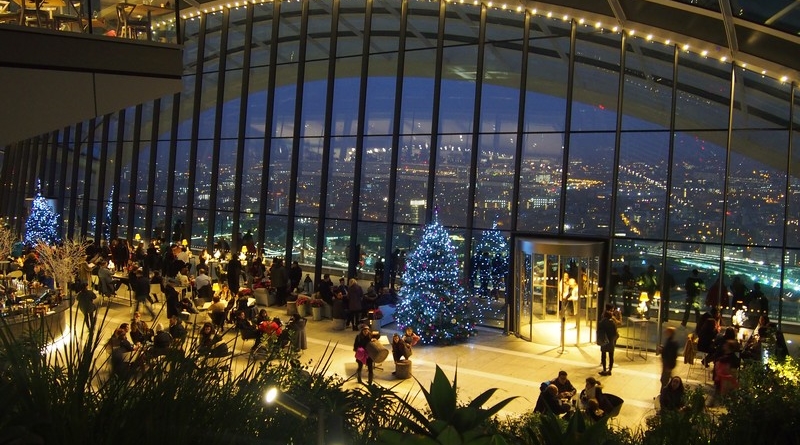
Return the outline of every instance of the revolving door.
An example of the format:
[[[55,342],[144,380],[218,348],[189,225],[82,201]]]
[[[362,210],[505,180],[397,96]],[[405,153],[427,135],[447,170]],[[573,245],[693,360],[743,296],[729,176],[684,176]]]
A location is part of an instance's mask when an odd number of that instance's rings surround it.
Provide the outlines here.
[[[602,307],[605,278],[607,274],[604,258],[607,258],[608,242],[601,240],[578,240],[519,237],[514,240],[514,296],[510,327],[514,334],[528,341],[561,346],[586,344],[594,341],[594,332],[598,318],[598,307]]]

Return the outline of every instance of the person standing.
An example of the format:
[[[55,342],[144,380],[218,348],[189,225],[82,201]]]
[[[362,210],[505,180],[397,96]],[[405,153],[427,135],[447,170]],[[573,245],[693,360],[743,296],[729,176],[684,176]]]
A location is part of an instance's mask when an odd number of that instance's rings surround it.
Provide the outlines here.
[[[367,346],[374,340],[372,337],[370,327],[363,323],[360,327],[360,331],[355,337],[353,349],[355,353],[358,368],[356,374],[358,382],[363,383],[361,375],[363,365],[366,364],[368,369],[368,384],[371,385],[373,380],[373,374],[374,362],[367,352]]]
[[[286,304],[287,297],[290,284],[288,271],[284,266],[282,259],[275,259],[271,268],[270,269],[270,278],[271,286],[275,289],[277,302],[280,307]]]
[[[299,265],[298,261],[293,261],[288,272],[290,285],[290,292],[294,292],[300,287],[300,283],[302,279],[302,269]]]
[[[97,308],[94,302],[97,295],[90,289],[91,283],[86,283],[80,282],[84,288],[77,295],[78,308],[84,317],[84,321],[87,327],[92,328],[94,325],[96,309]]]
[[[227,279],[229,287],[232,292],[238,292],[240,285],[240,278],[242,269],[242,265],[239,259],[234,255],[228,263],[227,268]]]
[[[148,300],[150,289],[150,280],[145,276],[140,268],[130,275],[129,281],[131,285],[134,295],[136,301],[134,311],[138,313],[140,305],[144,305],[154,321],[157,316]]]
[[[686,303],[685,311],[681,325],[681,326],[686,327],[689,317],[691,311],[694,310],[695,316],[695,324],[699,326],[700,316],[699,305],[696,300],[701,293],[705,289],[705,285],[699,276],[699,272],[697,269],[693,269],[691,274],[687,279],[685,283],[686,295]]]
[[[348,307],[354,332],[358,329],[356,327],[362,317],[362,308],[363,290],[354,277],[349,280],[349,285],[347,294],[348,298]]]
[[[675,333],[676,331],[674,327],[667,327],[664,333],[665,339],[661,349],[662,371],[660,381],[662,387],[668,384],[672,377],[672,370],[676,367],[677,363],[678,350],[679,346],[675,338]]]
[[[612,374],[612,370],[614,363],[615,344],[619,336],[616,324],[612,318],[612,312],[608,310],[604,311],[602,320],[598,323],[597,332],[597,340],[601,348],[601,364],[603,369],[599,374],[603,376],[608,376]]]

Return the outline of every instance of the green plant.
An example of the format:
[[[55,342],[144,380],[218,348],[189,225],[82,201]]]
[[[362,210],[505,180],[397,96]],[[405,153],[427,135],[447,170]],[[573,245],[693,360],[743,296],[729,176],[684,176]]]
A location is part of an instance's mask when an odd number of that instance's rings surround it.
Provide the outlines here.
[[[502,444],[508,443],[502,435],[492,431],[489,420],[516,397],[507,398],[486,409],[481,407],[496,393],[496,388],[485,391],[465,406],[459,406],[457,399],[457,374],[452,384],[438,365],[429,392],[420,385],[430,411],[430,417],[416,409],[406,400],[400,400],[406,409],[400,419],[400,425],[395,429],[382,429],[379,433],[379,443],[386,444],[416,443],[421,444]]]

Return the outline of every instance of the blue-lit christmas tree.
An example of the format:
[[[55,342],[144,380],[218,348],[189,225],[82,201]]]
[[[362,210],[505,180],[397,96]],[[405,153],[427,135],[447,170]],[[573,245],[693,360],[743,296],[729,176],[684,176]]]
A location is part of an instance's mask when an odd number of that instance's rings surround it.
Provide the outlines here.
[[[505,237],[497,227],[496,221],[491,230],[484,231],[474,250],[471,284],[475,293],[483,297],[489,297],[491,293],[495,294],[505,288],[505,281],[509,271],[509,246]]]
[[[50,206],[47,201],[42,195],[40,182],[37,179],[37,190],[32,205],[31,212],[26,222],[26,227],[24,239],[24,243],[29,246],[35,245],[40,241],[50,245],[60,244],[61,240],[58,230],[60,226],[60,217]]]
[[[482,311],[479,300],[472,298],[460,282],[460,267],[447,231],[438,221],[438,217],[434,215],[434,221],[426,226],[420,243],[407,257],[404,284],[399,293],[400,301],[397,306],[395,316],[398,327],[402,329],[410,325],[426,344],[453,344],[473,336]]]

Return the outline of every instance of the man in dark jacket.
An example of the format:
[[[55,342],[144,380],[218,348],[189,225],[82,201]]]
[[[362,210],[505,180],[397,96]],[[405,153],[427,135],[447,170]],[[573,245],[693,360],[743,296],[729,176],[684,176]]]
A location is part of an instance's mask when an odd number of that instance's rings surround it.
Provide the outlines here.
[[[612,318],[612,312],[609,310],[604,311],[602,320],[598,323],[597,332],[597,339],[598,343],[601,347],[601,363],[604,370],[598,373],[603,376],[611,375],[614,362],[615,343],[618,337],[618,333],[616,324]]]

